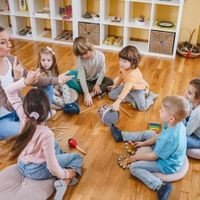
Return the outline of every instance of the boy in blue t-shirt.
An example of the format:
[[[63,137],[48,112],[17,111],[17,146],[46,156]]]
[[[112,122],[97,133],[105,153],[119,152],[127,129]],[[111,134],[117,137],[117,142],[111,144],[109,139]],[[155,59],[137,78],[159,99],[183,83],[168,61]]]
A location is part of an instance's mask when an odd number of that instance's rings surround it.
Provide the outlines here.
[[[167,174],[171,174],[176,172],[180,169],[183,164],[185,158],[186,152],[186,129],[181,121],[188,116],[190,110],[190,106],[188,101],[184,97],[178,96],[168,96],[163,99],[162,104],[160,111],[160,118],[164,124],[161,133],[157,135],[154,131],[150,130],[139,132],[130,132],[122,131],[113,125],[112,124],[111,131],[114,138],[117,142],[124,141],[135,141],[135,147],[137,148],[145,146],[152,146],[153,151],[149,153],[139,153],[130,157],[127,163],[131,163],[130,167],[130,171],[132,175],[136,177],[153,190],[157,191],[158,197],[159,200],[167,200],[171,192],[172,188],[171,183],[165,183],[159,178],[152,173],[159,172]]]

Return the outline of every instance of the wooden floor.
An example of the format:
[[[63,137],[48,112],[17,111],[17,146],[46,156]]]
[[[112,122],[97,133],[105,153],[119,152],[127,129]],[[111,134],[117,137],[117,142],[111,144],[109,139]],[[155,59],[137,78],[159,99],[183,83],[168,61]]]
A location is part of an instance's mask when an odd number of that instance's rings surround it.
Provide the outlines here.
[[[106,103],[112,103],[106,96],[103,100],[94,100],[95,107],[79,115],[72,116],[68,116],[59,111],[48,123],[50,127],[55,126],[62,126],[69,127],[63,136],[60,132],[55,132],[56,136],[64,150],[71,152],[74,150],[68,148],[67,142],[70,137],[76,138],[81,147],[87,151],[87,155],[84,156],[83,175],[78,185],[73,187],[69,187],[65,196],[64,200],[153,200],[157,199],[156,193],[147,188],[145,185],[131,176],[128,170],[120,169],[117,163],[117,158],[124,150],[124,144],[116,143],[111,136],[110,129],[102,124],[97,114],[98,108]],[[168,60],[143,56],[140,68],[152,91],[159,93],[159,97],[153,106],[145,112],[139,112],[134,110],[128,105],[121,105],[130,113],[131,117],[128,117],[124,112],[120,111],[120,120],[117,126],[124,130],[137,130],[146,129],[148,121],[159,121],[159,109],[162,98],[167,95],[173,95],[177,94],[182,95],[190,79],[194,77],[200,76],[200,58],[196,59],[187,59],[177,56],[175,60]],[[36,66],[38,49],[45,45],[49,45],[55,50],[59,66],[60,72],[64,72],[69,69],[75,67],[76,60],[72,53],[71,47],[42,43],[22,41],[13,41],[13,49],[12,54],[17,55],[20,61],[29,69],[34,69]],[[169,200],[196,200],[200,199],[200,192],[199,188],[200,180],[200,162],[197,160],[190,159],[190,167],[186,176],[180,181],[173,184],[173,191]],[[117,53],[111,52],[105,52],[107,69],[107,75],[114,78],[118,73],[118,57]],[[81,110],[87,109],[84,105],[81,95],[79,99]]]

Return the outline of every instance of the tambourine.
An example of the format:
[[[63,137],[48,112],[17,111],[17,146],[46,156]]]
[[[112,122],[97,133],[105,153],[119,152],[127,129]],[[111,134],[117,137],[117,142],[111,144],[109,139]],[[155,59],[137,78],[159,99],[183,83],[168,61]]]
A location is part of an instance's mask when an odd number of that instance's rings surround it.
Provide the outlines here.
[[[107,104],[106,104],[101,107],[99,109],[97,113],[99,116],[101,120],[105,125],[109,126],[113,124],[116,124],[118,122],[119,118],[119,112],[117,111],[113,111],[112,106],[111,106]]]

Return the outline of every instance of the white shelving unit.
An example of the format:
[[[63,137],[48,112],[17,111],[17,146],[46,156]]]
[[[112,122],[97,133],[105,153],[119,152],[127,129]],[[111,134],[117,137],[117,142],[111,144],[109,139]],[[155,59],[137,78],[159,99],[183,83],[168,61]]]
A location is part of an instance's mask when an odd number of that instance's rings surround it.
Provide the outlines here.
[[[98,27],[99,32],[92,32],[87,34],[98,34],[95,40],[99,40],[97,47],[99,48],[118,51],[124,46],[129,45],[133,45],[137,47],[142,54],[163,57],[173,58],[175,57],[178,40],[183,8],[184,0],[33,0],[21,1],[26,3],[25,9],[20,9],[19,0],[0,0],[0,25],[4,27],[9,33],[14,38],[26,39],[38,41],[52,42],[72,45],[73,39],[80,34],[80,24],[97,25],[94,27]],[[106,45],[104,41],[110,36],[114,36],[116,38],[121,38],[121,45]],[[171,21],[175,26],[171,28],[164,28],[157,25],[157,21]],[[138,23],[138,17],[143,16],[145,20],[143,23]],[[93,18],[85,18],[84,16],[86,12],[92,14]],[[111,21],[113,17],[120,17],[120,22],[115,22]],[[23,29],[29,29],[29,34],[25,34],[21,33]],[[57,37],[63,34],[63,31],[67,36],[63,38],[65,39]],[[41,13],[41,9],[46,12]],[[72,37],[70,39],[69,35],[70,33]],[[157,36],[160,38],[156,41]],[[70,10],[71,8],[71,13],[69,16]]]

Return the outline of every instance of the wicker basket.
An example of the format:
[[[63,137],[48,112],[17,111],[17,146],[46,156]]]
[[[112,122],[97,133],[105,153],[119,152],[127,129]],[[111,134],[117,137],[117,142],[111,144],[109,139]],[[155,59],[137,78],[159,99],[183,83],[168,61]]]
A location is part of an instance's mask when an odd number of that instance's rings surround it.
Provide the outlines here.
[[[179,43],[178,46],[177,51],[180,55],[185,57],[188,58],[194,58],[200,56],[200,47],[197,46],[192,44],[191,41],[195,31],[195,29],[194,29],[190,36],[188,43],[187,41]]]

